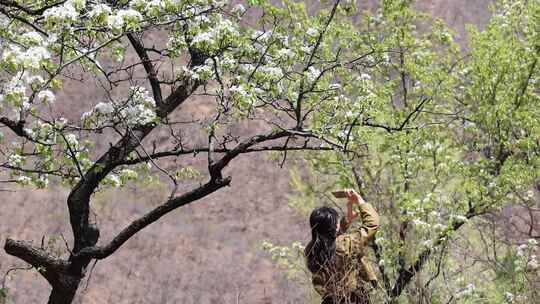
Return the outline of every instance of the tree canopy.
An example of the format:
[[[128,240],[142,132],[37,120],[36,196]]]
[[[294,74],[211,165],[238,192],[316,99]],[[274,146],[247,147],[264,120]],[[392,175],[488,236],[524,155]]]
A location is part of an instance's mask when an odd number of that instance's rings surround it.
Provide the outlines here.
[[[373,48],[386,51],[388,60],[365,68],[373,104],[342,119],[352,121],[347,133],[348,147],[355,151],[355,156],[337,151],[317,154],[308,153],[307,162],[308,170],[293,170],[292,183],[301,195],[291,197],[291,205],[307,215],[316,206],[323,204],[338,205],[327,194],[336,188],[346,187],[359,189],[369,202],[374,204],[382,215],[381,229],[372,245],[374,263],[378,266],[382,288],[378,293],[381,300],[392,302],[406,292],[409,303],[500,303],[528,303],[537,296],[535,289],[540,280],[536,255],[538,249],[533,218],[523,230],[530,230],[522,236],[511,226],[502,226],[503,221],[495,220],[503,209],[522,205],[535,210],[538,203],[534,188],[539,182],[540,122],[538,118],[539,91],[538,87],[540,46],[539,41],[539,1],[500,1],[493,6],[494,15],[484,31],[469,27],[469,44],[461,47],[454,43],[454,33],[437,20],[413,10],[410,1],[382,1],[380,10],[365,16],[358,27],[365,37],[372,37]],[[295,270],[294,255],[301,243],[288,248],[266,243],[268,249],[277,258]],[[466,244],[460,239],[459,229],[467,229]],[[488,270],[472,267],[483,258],[489,261],[481,264]],[[467,269],[467,258],[481,256]],[[443,281],[441,272],[457,270],[458,274],[446,274]],[[513,238],[503,237],[504,232],[513,234]],[[487,234],[479,237],[477,229]],[[488,233],[485,229],[494,230],[494,234]],[[515,261],[510,268],[507,261]]]

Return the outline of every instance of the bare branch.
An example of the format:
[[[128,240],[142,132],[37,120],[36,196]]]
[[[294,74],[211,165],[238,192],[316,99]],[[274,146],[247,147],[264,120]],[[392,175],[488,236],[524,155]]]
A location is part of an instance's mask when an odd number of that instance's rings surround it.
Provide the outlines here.
[[[77,258],[89,258],[104,259],[112,254],[134,235],[149,225],[155,222],[169,212],[206,196],[229,184],[231,180],[229,177],[219,181],[212,180],[204,185],[197,188],[178,197],[170,199],[163,204],[154,209],[140,218],[134,221],[125,228],[108,244],[102,247],[90,247],[84,248],[74,255]]]
[[[144,67],[153,92],[153,96],[155,100],[158,107],[162,104],[162,95],[160,86],[159,81],[157,78],[157,73],[154,66],[147,53],[140,39],[136,37],[133,33],[129,33],[127,36],[133,47],[142,61]]]
[[[186,155],[195,155],[199,153],[208,153],[211,149],[207,147],[200,147],[202,148],[185,149],[181,149],[169,151],[158,152],[150,155],[146,157],[141,157],[133,159],[126,160],[120,163],[122,165],[131,165],[150,161],[150,159],[156,159],[160,158],[177,156]],[[280,151],[278,152],[293,151],[312,150],[319,151],[332,151],[336,149],[331,147],[325,146],[309,146],[305,145],[299,146],[291,146],[275,145],[273,146],[256,147],[244,149],[241,153],[243,154],[248,153],[270,151]],[[219,148],[214,148],[212,151],[215,153],[227,153],[231,152],[231,149]],[[345,151],[348,152],[355,152],[353,151]]]
[[[57,271],[64,271],[68,264],[64,261],[58,258],[51,255],[43,249],[35,246],[30,242],[24,241],[19,241],[8,238],[5,243],[4,248],[6,253],[19,258],[36,268],[44,267],[45,269],[49,269]]]

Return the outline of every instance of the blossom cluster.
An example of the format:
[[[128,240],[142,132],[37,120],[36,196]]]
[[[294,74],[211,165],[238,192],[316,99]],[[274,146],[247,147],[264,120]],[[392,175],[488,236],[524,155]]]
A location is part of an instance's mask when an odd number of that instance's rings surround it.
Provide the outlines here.
[[[149,124],[157,121],[157,116],[155,110],[155,101],[144,87],[135,86],[130,88],[128,99],[123,102],[98,102],[91,111],[83,113],[82,118],[84,124],[89,127],[100,127],[108,123],[124,123],[131,126]]]
[[[529,303],[528,298],[526,295],[522,294],[516,294],[507,291],[507,292],[504,293],[504,303],[506,304],[525,303]]]
[[[127,30],[135,30],[140,28],[140,23],[143,19],[143,16],[138,11],[131,9],[126,9],[124,10],[120,10],[113,14],[109,15],[107,21],[108,27],[115,31],[119,32],[124,29]]]
[[[48,24],[50,28],[54,28],[65,25],[69,25],[77,20],[80,14],[80,11],[84,8],[86,4],[86,0],[68,0],[62,5],[58,6],[54,6],[46,10],[43,15],[47,24]]]
[[[51,83],[46,82],[41,75],[44,68],[52,66],[52,54],[50,49],[52,44],[56,42],[56,37],[53,33],[47,37],[36,31],[21,31],[18,35],[14,35],[11,39],[13,43],[4,43],[0,45],[0,67],[7,71],[8,78],[0,83],[0,108],[7,108],[7,110],[14,110],[13,114],[18,114],[20,110],[26,111],[30,109],[31,105],[41,103],[50,104],[55,101],[55,95],[51,89]],[[34,99],[30,100],[31,95]]]
[[[223,18],[222,14],[215,16],[210,16],[213,18],[203,17],[195,17],[189,21],[190,26],[195,30],[191,39],[190,44],[198,49],[205,51],[211,54],[224,45],[234,44],[240,37],[240,33],[238,29],[238,25],[234,24],[231,20]]]
[[[517,271],[534,271],[538,269],[539,265],[538,258],[536,254],[536,250],[538,249],[538,242],[534,239],[529,239],[526,243],[517,247],[516,257],[518,258],[514,262]]]
[[[137,179],[139,175],[138,174],[135,170],[125,168],[116,173],[111,173],[107,175],[103,182],[104,185],[108,185],[114,187],[121,187],[125,185],[128,181]]]

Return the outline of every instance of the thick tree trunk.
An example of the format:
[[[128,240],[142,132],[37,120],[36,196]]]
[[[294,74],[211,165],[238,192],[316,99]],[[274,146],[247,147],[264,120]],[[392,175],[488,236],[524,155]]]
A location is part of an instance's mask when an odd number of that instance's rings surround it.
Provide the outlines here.
[[[76,294],[78,283],[77,286],[71,287],[53,287],[49,299],[47,303],[50,304],[71,304]]]
[[[72,303],[77,291],[79,285],[84,275],[82,270],[88,265],[91,259],[81,259],[74,261],[69,261],[63,260],[50,254],[43,248],[34,246],[31,242],[7,239],[4,248],[7,253],[23,260],[33,266],[48,282],[53,287],[48,302],[50,304],[68,304]]]
[[[48,304],[71,304],[75,296],[80,283],[83,277],[82,275],[78,275],[74,276],[69,274],[63,273],[54,273],[48,280],[52,287],[52,290],[49,299]]]

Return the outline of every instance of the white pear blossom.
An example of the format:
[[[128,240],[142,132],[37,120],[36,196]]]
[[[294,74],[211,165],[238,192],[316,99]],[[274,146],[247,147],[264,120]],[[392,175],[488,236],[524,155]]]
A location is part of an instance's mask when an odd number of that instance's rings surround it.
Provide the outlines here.
[[[312,82],[316,79],[318,78],[321,73],[322,72],[318,69],[312,66],[311,65],[308,69],[307,78],[308,81]]]
[[[285,58],[289,59],[294,57],[294,53],[291,49],[285,48],[284,48],[277,51],[277,55],[281,58]]]
[[[137,11],[133,9],[127,9],[123,10],[119,10],[116,14],[112,14],[108,16],[107,21],[108,27],[116,31],[123,30],[124,26],[128,29],[134,29],[138,27],[140,22],[143,20],[143,16]]]
[[[359,78],[359,79],[363,81],[370,80],[371,80],[371,76],[369,74],[363,73],[362,73]]]
[[[13,64],[19,64],[20,60],[19,61],[20,55],[21,57],[23,53],[22,48],[16,45],[10,44],[3,51],[1,60],[8,63]]]
[[[226,55],[221,58],[220,63],[221,67],[225,69],[230,69],[238,62],[233,57]]]
[[[114,30],[120,30],[123,28],[124,24],[124,20],[121,16],[117,15],[109,15],[107,21],[108,27]]]
[[[288,47],[289,45],[289,37],[286,35],[281,34],[279,33],[275,33],[274,35],[276,39],[277,39],[282,43],[284,47]]]
[[[70,145],[71,148],[77,148],[79,144],[79,142],[77,136],[75,134],[69,133],[71,134],[66,134],[65,137],[66,142]]]
[[[204,65],[195,67],[194,71],[199,77],[199,79],[203,80],[207,80],[212,77],[214,73],[214,69],[213,66],[204,64],[206,65]]]
[[[433,228],[438,231],[444,230],[444,229],[448,227],[440,223],[435,223],[437,224],[433,225]]]
[[[525,249],[526,251],[528,247],[527,244],[521,244],[521,245],[517,247],[517,256],[520,257],[526,256],[525,255]]]
[[[45,47],[41,46],[32,46],[25,50],[18,46],[14,45],[9,45],[3,52],[1,60],[9,64],[17,66],[21,66],[28,69],[37,69],[41,67],[41,61],[47,59],[51,58],[51,54]],[[22,75],[20,73],[19,77]]]
[[[50,33],[45,42],[46,45],[49,45],[54,43],[58,41],[58,35],[54,33]]]
[[[300,50],[306,54],[307,54],[311,53],[312,49],[310,46],[304,46],[300,47]]]
[[[17,178],[17,183],[21,184],[22,185],[29,185],[31,182],[31,178],[30,178],[26,176],[21,176]]]
[[[146,89],[142,87],[131,87],[130,90],[132,94],[132,100],[138,104],[142,104],[149,107],[155,107],[155,102],[153,98],[151,97]]]
[[[49,178],[48,180],[47,176],[41,175],[35,182],[36,186],[39,188],[45,188],[47,187],[49,183]]]
[[[143,18],[143,16],[137,11],[133,9],[128,9],[126,10],[122,10],[118,11],[117,15],[123,19],[126,23],[133,22],[138,22],[142,20]]]
[[[144,125],[155,121],[157,117],[154,109],[156,105],[154,100],[143,87],[131,87],[129,93],[128,100],[124,102],[117,102],[117,104],[110,102],[99,102],[91,111],[83,113],[81,118],[86,124],[91,123],[99,125],[106,121],[115,121],[127,123],[129,125]]]
[[[15,153],[8,156],[8,164],[13,167],[20,167],[24,163],[25,157],[21,155]]]
[[[69,5],[73,7],[78,11],[81,11],[86,5],[86,0],[68,0],[65,5]]]
[[[4,87],[4,91],[6,96],[6,100],[10,101],[19,102],[25,101],[24,100],[24,99],[26,92],[26,88],[23,81],[18,77],[17,76],[12,78],[10,82]]]
[[[59,129],[64,128],[68,121],[66,118],[62,117],[59,118],[55,120],[55,125],[54,123],[55,128]]]
[[[129,108],[120,113],[126,116],[127,120],[126,120],[128,124],[135,125],[139,124],[140,125],[144,125],[153,122],[156,118],[155,112],[151,109],[146,108],[141,105],[137,105],[137,106]]]
[[[150,1],[146,0],[132,0],[134,1],[130,1],[130,7],[140,10],[145,9],[147,4]],[[160,0],[159,2],[161,2]]]
[[[43,15],[46,21],[53,22],[61,23],[66,22],[72,22],[76,20],[79,16],[79,12],[74,8],[79,4],[72,1],[67,1],[61,6],[55,6],[46,10]]]
[[[505,299],[505,303],[506,303],[510,304],[514,302],[514,294],[513,294],[509,292],[505,292],[504,295]]]
[[[172,35],[169,39],[166,46],[169,51],[174,53],[178,51],[179,50],[187,48],[188,45],[183,35]]]
[[[523,271],[528,270],[530,271],[538,269],[539,265],[536,254],[534,254],[536,249],[537,244],[537,240],[531,239],[525,243],[518,246],[516,252],[517,259],[514,262],[517,271]]]
[[[182,1],[176,0],[169,1],[159,0],[135,0],[130,2],[130,7],[134,8],[141,12],[143,12],[148,15],[158,17],[166,16],[168,13],[163,11],[166,10],[169,12],[174,9],[175,10],[183,9],[185,15],[188,15],[188,10],[193,11],[194,7],[190,7],[190,9],[186,9]]]
[[[267,41],[270,37],[272,35],[272,31],[267,31],[265,32],[258,30],[252,33],[251,37],[252,40],[257,40],[263,42],[267,42]]]
[[[430,225],[426,222],[419,219],[415,219],[411,221],[412,224],[416,226],[423,227]]]
[[[112,13],[112,9],[107,5],[103,3],[100,3],[93,6],[91,11],[88,14],[90,18],[99,18],[104,16],[108,16]]]
[[[311,27],[307,29],[306,33],[308,36],[315,37],[319,35],[319,33],[318,29]]]
[[[260,72],[266,74],[269,78],[274,79],[279,79],[283,77],[283,72],[281,68],[277,67],[261,66],[259,69]]]
[[[201,32],[196,35],[192,40],[192,44],[196,45],[199,44],[206,43],[204,42],[209,43],[213,42],[214,37],[214,33],[211,31],[204,31],[206,32]]]
[[[24,78],[26,83],[27,83],[30,85],[42,85],[45,81],[42,76],[38,75],[28,75],[28,73],[25,73]]]
[[[242,15],[246,10],[246,8],[241,4],[237,4],[232,8],[231,13],[237,15]]]
[[[38,100],[42,101],[43,102],[51,104],[54,103],[55,99],[55,97],[54,93],[49,90],[46,90],[39,92],[37,96]]]
[[[137,172],[133,170],[129,169],[123,169],[120,171],[120,175],[121,179],[125,180],[136,179],[138,176]]]
[[[527,263],[527,269],[532,270],[537,270],[539,265],[537,259],[535,255],[532,255]]]
[[[81,116],[81,120],[84,122],[92,118],[92,116],[93,112],[91,111],[86,111],[88,112],[84,112]]]
[[[431,240],[426,240],[421,244],[425,247],[430,248],[433,246],[433,241]]]
[[[241,96],[245,97],[249,96],[249,93],[244,89],[245,88],[241,85],[240,85],[231,86],[229,90],[230,90],[231,93],[235,93],[240,95]]]
[[[23,129],[27,136],[31,138],[35,138],[35,133],[32,129],[28,128],[25,128]]]
[[[25,67],[29,68],[38,69],[41,67],[41,62],[46,59],[50,59],[51,55],[49,51],[45,48],[41,46],[36,46],[28,49],[23,59],[23,63]]]
[[[200,75],[196,72],[184,66],[180,69],[180,76],[186,77],[191,79],[196,80],[200,79]]]
[[[451,215],[450,218],[451,220],[461,222],[467,222],[468,220],[468,218],[462,215]]]
[[[424,150],[428,151],[432,150],[433,146],[434,145],[430,142],[425,143],[422,147]]]
[[[158,13],[160,10],[161,9],[165,8],[166,6],[165,2],[161,0],[152,0],[150,1],[146,1],[146,10],[149,11],[154,11],[154,13]]]
[[[31,32],[27,32],[21,35],[21,37],[25,42],[37,45],[41,44],[43,42],[43,38],[42,35],[37,32],[33,31]]]
[[[94,108],[94,111],[97,113],[101,114],[106,115],[110,114],[114,112],[114,108],[112,104],[110,103],[99,102]]]
[[[149,96],[147,90],[141,87],[130,87],[130,97],[126,104],[122,107],[119,113],[123,120],[125,122],[129,125],[144,125],[152,122],[156,120],[157,116],[154,110],[155,106],[155,102],[153,98]]]
[[[122,183],[120,179],[117,175],[113,174],[108,174],[104,181],[104,182],[113,186],[114,187],[119,187],[123,184]]]

